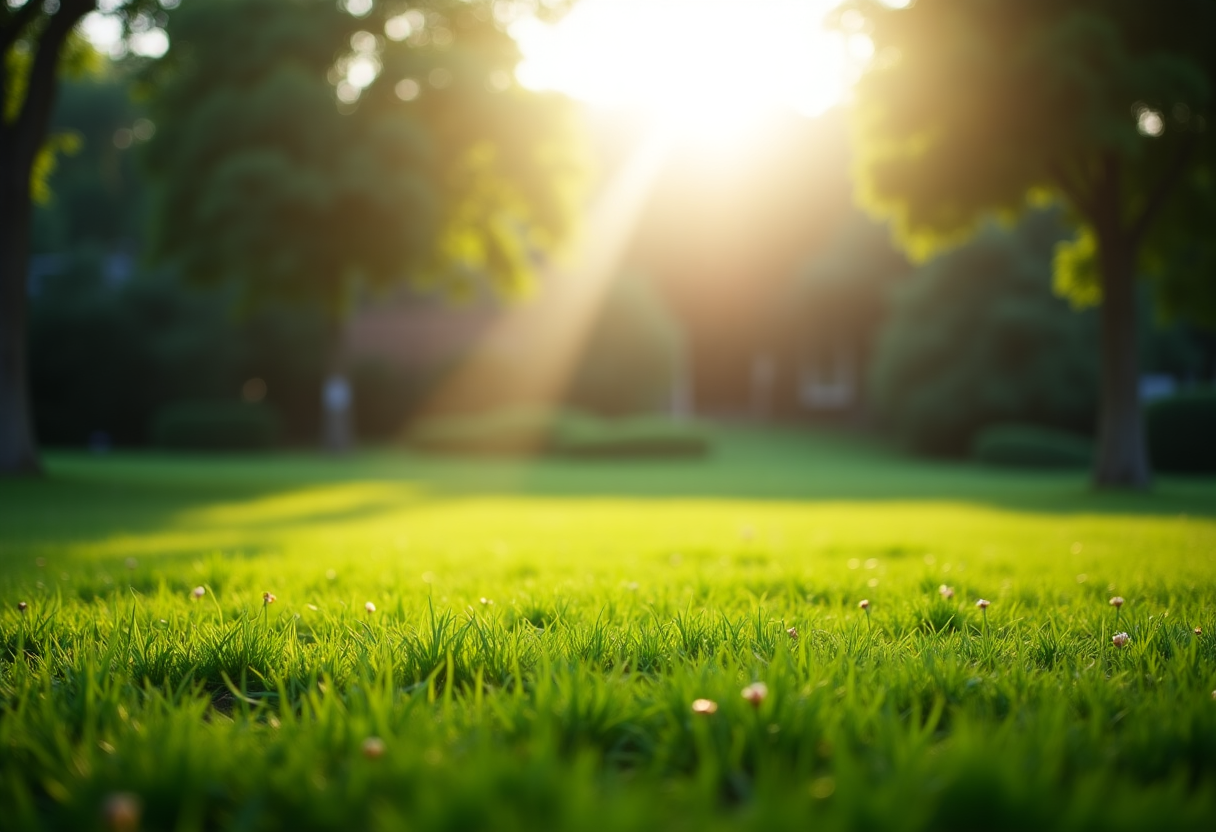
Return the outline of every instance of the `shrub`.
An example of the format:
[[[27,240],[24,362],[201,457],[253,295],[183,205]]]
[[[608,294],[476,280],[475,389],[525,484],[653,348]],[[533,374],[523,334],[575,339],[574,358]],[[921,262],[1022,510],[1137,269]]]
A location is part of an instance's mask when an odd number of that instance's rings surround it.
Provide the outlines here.
[[[946,454],[966,454],[976,432],[988,425],[1013,422],[1038,424],[1086,434],[1091,429],[1097,394],[1097,319],[1093,312],[1076,312],[1051,292],[1052,252],[1062,233],[1052,214],[1037,214],[1012,231],[989,226],[971,242],[923,266],[898,285],[892,296],[888,320],[878,340],[871,378],[874,403],[886,426],[905,444],[918,451]]]
[[[166,449],[226,451],[245,450],[263,450],[274,446],[278,442],[280,425],[277,414],[267,406],[225,402],[180,402],[162,407],[153,418],[152,438],[155,445]]]
[[[30,356],[31,392],[39,440],[50,445],[84,445],[95,431],[105,431],[117,445],[141,445],[152,439],[153,418],[162,407],[178,401],[221,401],[238,395],[247,379],[258,376],[267,383],[266,403],[284,416],[283,433],[296,441],[314,442],[319,430],[320,394],[325,322],[319,311],[285,306],[268,307],[246,316],[233,317],[231,301],[224,293],[195,291],[166,276],[139,275],[119,287],[103,283],[100,258],[84,251],[72,259],[68,272],[42,281],[31,305]]]
[[[972,456],[979,461],[996,465],[1038,468],[1086,467],[1091,464],[1093,451],[1091,439],[1068,432],[1039,426],[1019,424],[1001,424],[987,427],[978,432],[972,443]]]
[[[699,456],[709,452],[709,440],[695,428],[656,417],[604,419],[575,411],[538,408],[514,408],[476,415],[429,419],[418,424],[407,437],[409,444],[421,450],[440,453],[493,454],[543,454],[578,457],[618,458]]]
[[[553,451],[565,456],[588,458],[693,457],[706,455],[710,449],[708,438],[695,427],[659,417],[637,417],[628,419],[596,420],[585,419],[566,424]]]
[[[1216,473],[1216,389],[1189,392],[1154,402],[1148,406],[1146,413],[1147,440],[1153,467],[1160,471],[1186,473]]]
[[[418,422],[407,436],[408,443],[421,450],[442,453],[493,453],[513,454],[547,452],[551,450],[559,421],[580,418],[571,412],[536,408],[521,407],[496,410],[477,414],[429,418]]]

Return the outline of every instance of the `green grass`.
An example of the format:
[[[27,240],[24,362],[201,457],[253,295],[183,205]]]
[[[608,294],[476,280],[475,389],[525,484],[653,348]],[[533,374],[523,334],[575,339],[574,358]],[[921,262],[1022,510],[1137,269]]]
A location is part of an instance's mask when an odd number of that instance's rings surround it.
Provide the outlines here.
[[[1216,810],[1216,480],[1162,479],[1151,495],[1092,494],[1080,473],[997,472],[977,466],[912,462],[853,439],[723,430],[710,458],[684,461],[452,460],[385,452],[338,461],[306,455],[217,458],[54,453],[42,482],[0,482],[0,806],[5,830],[123,828],[104,808],[115,794],[131,794],[141,807],[141,829],[879,829],[1211,829]],[[739,694],[757,680],[769,691],[757,708]],[[713,715],[692,712],[699,697],[719,704]],[[384,741],[379,758],[362,751],[369,736]],[[1110,642],[1116,630],[1132,636],[1121,650]],[[1109,597],[1126,597],[1117,623]],[[991,599],[986,620],[973,602]]]

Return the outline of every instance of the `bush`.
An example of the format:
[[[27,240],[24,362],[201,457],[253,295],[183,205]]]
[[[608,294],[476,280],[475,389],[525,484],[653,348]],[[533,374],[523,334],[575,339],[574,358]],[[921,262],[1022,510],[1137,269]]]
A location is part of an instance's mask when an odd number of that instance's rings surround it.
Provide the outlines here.
[[[1153,467],[1159,471],[1185,473],[1216,473],[1216,389],[1189,392],[1154,402],[1148,406],[1146,413],[1147,440]]]
[[[564,432],[559,436],[555,452],[565,456],[588,458],[697,457],[709,453],[710,445],[706,436],[694,427],[659,417],[636,417],[625,419],[603,420],[584,419],[566,424]]]
[[[704,455],[711,449],[707,438],[694,428],[655,417],[604,419],[574,411],[537,408],[515,408],[471,416],[428,419],[416,426],[408,436],[408,443],[421,450],[438,453],[475,454],[541,454],[587,458],[683,457]]]
[[[679,326],[650,282],[639,274],[627,273],[617,278],[608,288],[573,374],[565,399],[570,407],[604,416],[620,416],[651,413],[665,409],[669,403],[682,360]]]
[[[105,432],[116,445],[140,445],[152,439],[152,422],[160,408],[178,401],[222,401],[239,395],[246,380],[257,376],[267,384],[266,403],[282,414],[284,435],[296,441],[314,442],[319,432],[320,394],[325,322],[318,311],[276,305],[234,319],[230,299],[222,293],[194,291],[165,276],[138,275],[119,287],[104,284],[100,258],[81,252],[64,274],[42,281],[31,305],[30,358],[31,390],[38,438],[48,445],[84,445],[94,432]]]
[[[1097,318],[1093,312],[1076,312],[1052,293],[1052,251],[1062,232],[1052,214],[1036,214],[1012,231],[990,226],[968,244],[921,267],[897,287],[891,300],[890,314],[878,340],[871,378],[874,403],[882,420],[904,444],[919,452],[966,454],[976,433],[988,425],[1007,423],[1039,424],[1079,433],[1091,432],[1097,397]]]
[[[262,450],[272,447],[278,442],[280,426],[277,414],[267,406],[225,402],[180,402],[160,408],[153,419],[152,438],[155,445],[166,449],[223,451]]]
[[[520,407],[496,410],[480,414],[429,418],[418,423],[407,436],[407,442],[418,449],[440,453],[492,453],[514,454],[551,452],[558,431],[558,422],[585,418],[567,411]]]
[[[1002,424],[987,427],[978,432],[972,443],[972,456],[979,461],[996,465],[1035,468],[1054,468],[1087,467],[1091,464],[1093,453],[1092,443],[1088,438],[1064,431],[1039,426],[1019,424]]]

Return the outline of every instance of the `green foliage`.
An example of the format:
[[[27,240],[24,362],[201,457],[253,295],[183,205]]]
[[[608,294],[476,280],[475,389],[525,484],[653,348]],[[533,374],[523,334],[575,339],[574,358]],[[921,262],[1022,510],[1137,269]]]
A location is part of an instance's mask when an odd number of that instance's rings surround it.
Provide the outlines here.
[[[154,252],[198,283],[235,282],[250,305],[285,296],[313,303],[340,317],[348,309],[357,287],[376,288],[428,273],[436,285],[454,290],[485,276],[506,288],[518,287],[531,274],[531,256],[565,237],[574,205],[563,103],[514,88],[493,91],[490,78],[508,77],[519,57],[510,38],[492,24],[487,3],[437,2],[422,28],[402,44],[382,36],[384,21],[402,10],[378,3],[369,16],[353,17],[328,0],[216,0],[184,6],[172,21],[173,52],[149,77],[153,114],[161,129],[148,149],[149,165],[160,181],[154,235]],[[346,79],[355,64],[377,76],[364,88]],[[410,84],[415,100],[401,100],[399,83]]]
[[[1091,440],[1068,432],[1026,424],[999,424],[986,427],[976,433],[971,446],[971,456],[981,462],[1002,466],[1036,468],[1067,468],[1088,467],[1092,462],[1093,452]]]
[[[0,59],[0,125],[13,125],[26,107],[32,66],[43,35],[48,25],[46,14],[58,12],[58,6],[48,12],[44,10],[19,29],[9,30],[9,26],[18,25],[16,19],[20,12],[5,6],[0,11],[0,26],[5,36],[3,52]],[[30,197],[35,204],[46,205],[52,198],[49,180],[55,171],[62,156],[72,156],[80,150],[81,140],[75,132],[51,132],[42,143],[34,160],[30,183]],[[60,78],[77,79],[99,74],[104,66],[104,61],[80,31],[74,30],[68,33],[59,51],[56,73]],[[148,4],[148,0],[138,0],[127,5],[133,14]],[[115,9],[120,15],[124,9]]]
[[[583,412],[535,407],[503,408],[482,414],[429,418],[415,425],[408,434],[409,445],[430,452],[466,454],[541,454],[578,457],[607,457],[624,458],[701,456],[709,451],[710,445],[706,436],[696,427],[658,417],[600,418]]]
[[[679,326],[666,308],[651,282],[637,274],[624,274],[610,285],[588,334],[565,398],[571,407],[606,416],[652,413],[663,410],[669,403],[683,357]]]
[[[698,426],[658,416],[636,416],[628,418],[614,418],[599,420],[582,420],[571,424],[559,435],[555,450],[558,455],[581,458],[656,458],[701,457],[711,452],[712,445],[706,433]]]
[[[35,209],[32,248],[36,253],[62,253],[86,248],[134,253],[142,241],[146,212],[147,188],[136,158],[143,142],[155,128],[139,104],[132,100],[128,70],[110,65],[105,72],[61,82],[52,122],[53,136],[76,136],[73,154],[58,159],[46,182],[50,199]],[[130,140],[130,145],[120,148],[116,142]]]
[[[30,341],[31,389],[39,438],[48,445],[82,445],[99,430],[120,446],[146,443],[153,413],[162,405],[185,399],[224,399],[236,402],[244,382],[259,377],[267,384],[267,403],[284,415],[284,435],[292,441],[313,440],[317,431],[323,322],[316,313],[274,306],[234,321],[228,296],[191,291],[162,276],[139,275],[120,287],[107,286],[101,279],[102,258],[85,251],[72,258],[66,274],[43,282],[32,304]]]
[[[1056,287],[1081,304],[1098,298],[1095,233],[1105,231],[1112,256],[1139,256],[1141,266],[1157,275],[1160,298],[1178,313],[1200,318],[1216,314],[1216,306],[1180,305],[1181,298],[1212,300],[1215,251],[1206,232],[1216,207],[1216,84],[1216,60],[1204,33],[1216,25],[1216,8],[1204,0],[1179,0],[1150,4],[1129,0],[986,0],[961,4],[950,0],[922,0],[904,9],[890,9],[875,0],[860,0],[839,16],[841,27],[863,30],[874,42],[877,60],[858,86],[856,114],[858,192],[867,209],[891,220],[910,252],[922,259],[973,234],[990,213],[1013,217],[1053,196],[1069,205],[1080,234],[1078,245],[1061,245]]]
[[[178,402],[161,407],[153,417],[151,431],[152,444],[160,448],[193,451],[232,451],[265,450],[278,444],[280,429],[278,414],[266,406],[228,401],[196,401],[192,402]]]
[[[358,456],[337,469],[333,460],[297,455],[250,460],[117,454],[104,459],[50,454],[48,479],[0,483],[0,793],[7,830],[108,829],[101,807],[116,793],[131,793],[142,806],[141,828],[451,829],[906,830],[1057,828],[1127,832],[1159,827],[1206,832],[1216,808],[1216,679],[1213,482],[1162,480],[1155,495],[1096,495],[1074,474],[1020,474],[903,460],[823,436],[728,433],[722,454],[693,462],[585,465],[566,460],[443,462],[412,455]],[[675,499],[642,500],[633,492],[671,474]],[[848,482],[863,483],[883,499],[840,498]],[[748,499],[783,477],[788,500]],[[768,687],[758,708],[739,694],[756,680]],[[715,714],[694,714],[696,698],[717,702]],[[1125,630],[1132,640],[1116,649],[1110,636]],[[714,483],[726,489],[712,498],[695,496]],[[985,617],[973,605],[979,596],[993,602]],[[1107,602],[1115,593],[1127,599],[1118,614]]]
[[[1202,390],[1189,392],[1153,402],[1146,410],[1146,424],[1149,451],[1155,468],[1164,471],[1188,473],[1216,473],[1216,391]]]
[[[989,424],[1020,421],[1089,434],[1096,400],[1096,322],[1091,315],[1075,315],[1050,289],[1050,258],[1060,231],[1055,215],[1046,211],[1029,217],[1014,231],[989,226],[970,243],[918,269],[892,293],[888,319],[878,340],[871,376],[873,400],[879,415],[901,441],[918,450],[935,453],[966,453],[976,432]]]
[[[545,452],[554,444],[563,424],[586,417],[578,413],[540,407],[516,407],[499,409],[477,414],[459,416],[444,416],[424,419],[410,429],[407,438],[411,446],[431,452],[450,453],[490,453],[523,454]]]

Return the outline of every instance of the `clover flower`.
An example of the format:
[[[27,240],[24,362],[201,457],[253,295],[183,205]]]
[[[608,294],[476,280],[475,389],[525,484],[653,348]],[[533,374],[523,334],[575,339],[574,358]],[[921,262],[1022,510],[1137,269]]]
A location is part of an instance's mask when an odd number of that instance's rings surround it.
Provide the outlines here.
[[[864,599],[859,602],[858,607],[864,611],[868,614],[870,605],[870,601],[868,599]]]
[[[1197,626],[1198,627],[1195,627],[1193,631],[1196,636],[1202,635],[1202,628]]]
[[[699,698],[694,700],[691,707],[693,712],[697,714],[706,715],[715,713],[718,709],[717,703],[709,699]]]
[[[1130,636],[1125,632],[1120,632],[1112,636],[1112,641],[1115,647],[1122,648],[1130,641]]]
[[[197,586],[192,590],[191,595],[193,599],[197,600],[203,598],[206,593],[205,587],[201,586]]]
[[[374,603],[370,601],[367,601],[364,606],[365,610],[368,614],[372,614],[377,610]]]
[[[990,606],[990,601],[982,598],[977,600],[976,607],[980,609],[986,613],[987,608]]]
[[[798,632],[796,628],[792,626],[786,630],[788,636],[793,640],[797,640],[799,636]]]
[[[953,588],[944,584],[939,587],[938,593],[941,597],[946,600],[954,598],[955,593]]]
[[[371,759],[377,759],[383,756],[386,751],[386,745],[383,740],[375,736],[370,736],[364,740],[361,746],[361,751],[364,757]]]
[[[27,602],[23,601],[19,601],[17,605],[18,611],[23,614],[27,612],[28,606]]]
[[[272,593],[268,592],[263,592],[263,598],[264,606],[267,605],[272,604],[277,600],[276,596]]]
[[[742,697],[749,702],[752,706],[757,708],[761,705],[768,694],[767,686],[762,682],[755,682],[744,688],[741,693]]]
[[[1124,603],[1124,598],[1120,596],[1113,596],[1109,601],[1110,605],[1116,608],[1120,608]]]

